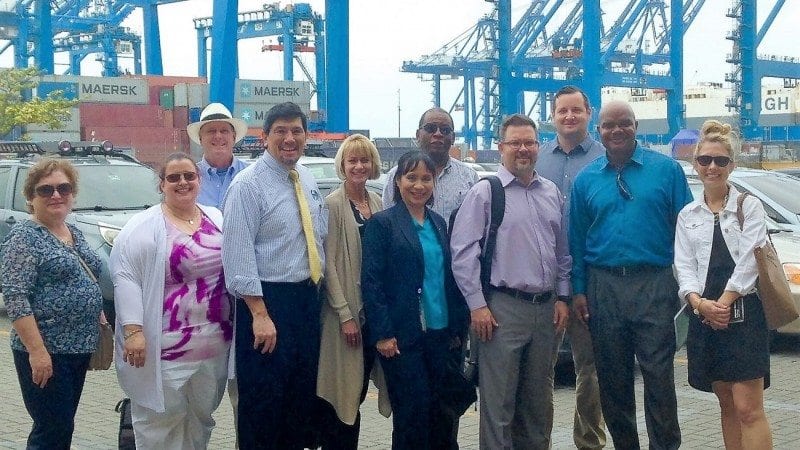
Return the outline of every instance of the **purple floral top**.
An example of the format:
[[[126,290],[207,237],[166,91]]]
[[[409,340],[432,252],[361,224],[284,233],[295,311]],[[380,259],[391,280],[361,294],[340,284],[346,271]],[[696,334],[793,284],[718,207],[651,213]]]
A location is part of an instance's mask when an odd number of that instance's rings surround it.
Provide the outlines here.
[[[199,361],[228,351],[232,337],[232,313],[231,302],[226,290],[221,257],[222,234],[209,219],[202,215],[200,228],[192,235],[184,234],[167,220],[166,225],[169,254],[166,265],[165,290],[162,325],[161,358],[165,360]]]

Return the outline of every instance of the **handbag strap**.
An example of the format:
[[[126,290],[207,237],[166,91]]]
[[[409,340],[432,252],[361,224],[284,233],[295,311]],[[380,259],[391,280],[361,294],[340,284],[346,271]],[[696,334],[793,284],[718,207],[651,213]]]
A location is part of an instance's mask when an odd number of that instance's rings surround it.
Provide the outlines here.
[[[93,282],[97,284],[98,282],[97,278],[96,277],[88,266],[88,265],[75,248],[70,247],[70,249],[75,255],[78,259],[81,265],[89,277]]]
[[[743,203],[746,196],[751,195],[746,192],[742,192],[737,199],[737,216],[738,222],[740,226],[740,230],[743,230],[744,218],[744,214],[742,208]]]

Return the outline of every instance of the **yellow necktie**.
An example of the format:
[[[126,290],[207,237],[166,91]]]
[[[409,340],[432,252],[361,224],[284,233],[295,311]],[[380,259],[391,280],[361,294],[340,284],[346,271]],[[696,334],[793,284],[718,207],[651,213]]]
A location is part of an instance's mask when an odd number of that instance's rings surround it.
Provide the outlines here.
[[[322,277],[321,265],[321,261],[317,250],[314,231],[309,208],[302,186],[299,180],[299,175],[297,171],[293,169],[289,171],[289,177],[293,182],[300,211],[301,220],[307,246],[310,269],[311,280],[317,285]]]

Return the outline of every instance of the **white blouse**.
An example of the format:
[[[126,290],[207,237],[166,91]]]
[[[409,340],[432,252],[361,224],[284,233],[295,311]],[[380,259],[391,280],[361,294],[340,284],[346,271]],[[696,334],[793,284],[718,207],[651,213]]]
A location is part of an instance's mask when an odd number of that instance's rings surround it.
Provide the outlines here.
[[[754,254],[754,248],[765,246],[767,234],[764,208],[760,201],[752,196],[745,197],[742,207],[744,218],[743,228],[740,227],[737,217],[737,199],[741,194],[731,185],[728,201],[719,215],[720,225],[725,242],[735,263],[735,268],[724,289],[745,295],[754,292],[758,275],[758,269]],[[714,232],[714,215],[703,200],[698,199],[685,206],[678,215],[675,240],[675,259],[674,263],[679,287],[679,297],[684,300],[691,291],[702,295],[707,277]]]

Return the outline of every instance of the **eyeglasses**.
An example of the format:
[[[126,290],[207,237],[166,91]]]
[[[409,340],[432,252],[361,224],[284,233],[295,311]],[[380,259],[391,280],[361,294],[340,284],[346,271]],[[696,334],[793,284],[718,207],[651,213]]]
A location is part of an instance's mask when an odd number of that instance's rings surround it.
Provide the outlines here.
[[[182,172],[180,173],[175,173],[167,175],[164,178],[167,182],[172,183],[177,183],[181,181],[181,178],[188,182],[194,181],[198,176],[196,172]]]
[[[57,191],[61,197],[69,195],[73,193],[73,186],[69,183],[64,183],[56,185],[41,185],[36,187],[35,191],[38,196],[47,198],[53,196],[55,191]]]
[[[433,123],[427,123],[422,126],[423,130],[428,133],[433,134],[438,130],[444,135],[449,135],[453,132],[453,128],[449,126],[445,125],[441,125]]]
[[[538,146],[539,142],[535,140],[527,140],[525,141],[502,141],[501,144],[508,146],[512,149],[516,151],[523,147],[523,146],[528,149],[531,149]]]
[[[712,161],[719,167],[725,167],[731,162],[731,158],[727,156],[719,156],[701,155],[694,158],[698,164],[705,167],[710,165]]]
[[[629,187],[625,181],[622,177],[622,170],[619,170],[617,173],[616,183],[620,194],[625,200],[633,200],[633,195],[631,192]]]

